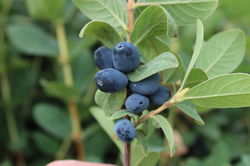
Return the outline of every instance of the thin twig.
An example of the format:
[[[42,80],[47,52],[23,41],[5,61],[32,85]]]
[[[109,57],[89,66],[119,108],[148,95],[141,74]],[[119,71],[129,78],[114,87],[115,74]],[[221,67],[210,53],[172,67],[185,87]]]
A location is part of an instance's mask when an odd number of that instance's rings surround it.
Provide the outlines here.
[[[63,22],[62,20],[57,20],[55,24],[56,29],[56,33],[60,51],[60,60],[62,64],[65,84],[69,87],[73,87],[74,83],[73,80],[72,71],[69,58],[69,54],[68,49],[66,36],[64,27]],[[78,114],[78,110],[76,102],[72,100],[71,100],[67,102],[69,112],[71,120],[71,124],[73,129],[72,133],[72,137],[74,141],[76,147],[77,157],[78,160],[83,160],[84,156],[83,143],[81,138],[82,134],[80,119]]]

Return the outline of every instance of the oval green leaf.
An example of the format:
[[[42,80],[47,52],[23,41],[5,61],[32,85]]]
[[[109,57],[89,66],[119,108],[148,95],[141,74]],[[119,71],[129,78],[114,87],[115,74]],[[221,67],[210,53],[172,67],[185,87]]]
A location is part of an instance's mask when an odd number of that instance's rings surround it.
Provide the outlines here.
[[[238,73],[234,74],[228,74],[216,77],[212,79],[206,81],[194,87],[188,91],[185,95],[183,99],[186,100],[190,100],[197,105],[201,107],[208,108],[229,108],[242,107],[246,107],[250,106],[250,74],[245,74]]]
[[[204,71],[198,68],[193,68],[191,71],[187,80],[187,84],[186,82],[188,88],[191,88],[202,82],[207,80],[208,78],[208,77]]]
[[[203,23],[199,20],[197,20],[196,40],[195,42],[194,51],[190,62],[185,75],[180,88],[179,87],[179,91],[181,91],[185,85],[188,77],[198,58],[200,51],[201,50],[204,38],[204,30]]]
[[[231,72],[238,67],[238,66],[242,61],[244,56],[246,44],[246,39],[243,31],[242,31],[238,29],[234,29],[234,30],[225,31],[215,35],[210,39],[206,42],[201,51],[198,59],[196,65],[196,67],[204,70],[210,78],[213,77],[223,74],[226,74]]]
[[[137,82],[146,78],[154,74],[164,70],[178,67],[178,61],[177,59],[173,54],[169,52],[165,52],[158,56],[153,59],[144,65],[143,65],[138,68],[133,72],[129,74],[128,75],[129,80],[133,82]]]
[[[89,35],[95,36],[98,39],[106,46],[112,48],[118,43],[121,41],[122,41],[122,39],[116,30],[109,24],[104,22],[98,21],[91,21],[83,27],[79,35],[79,36],[83,38]]]
[[[180,109],[180,111],[187,115],[188,116],[193,119],[200,125],[204,125],[204,122],[198,113],[197,114],[196,107],[192,102],[188,101],[182,101],[184,102],[176,103],[176,107]]]
[[[59,52],[56,40],[51,36],[45,32],[39,27],[36,26],[32,24],[25,24],[23,25],[15,25],[9,26],[7,30],[7,34],[12,44],[21,51],[30,54],[37,56],[42,55],[52,56],[56,56]]]
[[[106,22],[115,27],[115,29],[119,32],[125,32],[127,28],[128,20],[126,4],[126,0],[91,0],[72,0],[75,4],[81,11],[83,13],[88,17],[93,20]]]
[[[113,114],[112,115],[110,118],[112,120],[114,120],[122,118],[125,116],[127,116],[127,115],[131,117],[138,117],[138,115],[136,115],[130,112],[127,112],[129,111],[124,109],[119,111],[118,111]]]
[[[167,140],[169,145],[170,155],[171,156],[173,156],[175,149],[174,137],[172,128],[167,119],[160,115],[157,115],[152,118],[157,121],[157,122],[160,126]]]
[[[218,4],[218,0],[138,0],[135,6],[136,7],[154,5],[160,5],[167,9],[167,10],[174,19],[176,21],[177,25],[181,26],[195,23],[197,19],[201,19],[201,20],[205,19],[211,15],[215,10],[216,9]]]
[[[58,107],[53,105],[43,103],[39,103],[41,104],[38,104],[34,107],[33,114],[35,120],[37,124],[43,128],[44,130],[58,138],[63,139],[69,137],[71,134],[71,125],[69,117],[65,112]]]
[[[105,113],[107,116],[111,116],[114,113],[120,110],[123,105],[126,98],[127,93],[126,89],[125,89],[115,93],[106,93],[99,90],[96,91],[95,98],[96,103],[97,103]]]
[[[160,6],[149,6],[144,10],[136,20],[133,30],[131,34],[131,41],[136,45],[137,45],[147,39],[155,36],[166,35],[167,35],[168,29],[168,20],[167,16],[165,12],[165,9]]]

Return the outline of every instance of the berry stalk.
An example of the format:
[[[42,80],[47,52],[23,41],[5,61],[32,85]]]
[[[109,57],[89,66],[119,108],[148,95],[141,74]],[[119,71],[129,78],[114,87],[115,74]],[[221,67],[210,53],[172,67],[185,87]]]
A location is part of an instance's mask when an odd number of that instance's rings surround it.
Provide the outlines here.
[[[127,35],[127,42],[131,42],[131,33],[133,29],[134,23],[134,10],[135,0],[128,0],[127,9],[128,7],[128,15],[129,21]],[[130,166],[131,164],[131,144],[129,143],[125,143],[124,146],[124,166]]]

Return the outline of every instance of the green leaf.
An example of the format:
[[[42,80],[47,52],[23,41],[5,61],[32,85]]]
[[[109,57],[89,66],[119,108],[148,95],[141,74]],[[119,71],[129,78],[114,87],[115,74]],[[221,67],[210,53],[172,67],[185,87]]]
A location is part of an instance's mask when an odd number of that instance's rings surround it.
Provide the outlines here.
[[[197,19],[205,19],[211,15],[215,10],[217,8],[218,0],[138,0],[135,6],[136,7],[154,5],[160,5],[167,9],[167,10],[174,19],[176,21],[177,25],[181,26],[189,24],[195,23]]]
[[[110,0],[72,0],[75,4],[81,11],[83,13],[88,17],[93,20],[106,22],[115,27],[115,29],[119,32],[124,32],[127,30],[128,18],[126,5],[126,1],[124,0],[116,0],[118,1]]]
[[[227,108],[242,107],[246,107],[250,106],[250,74],[245,74],[238,73],[234,74],[228,74],[220,76],[214,78],[201,83],[191,89],[185,94],[184,99],[185,100],[190,100],[200,107],[211,108]]]
[[[227,145],[222,141],[220,141],[220,142],[216,144],[212,150],[212,152],[205,160],[202,165],[207,166],[215,165],[218,166],[229,166],[232,164],[229,164],[231,159],[230,158],[230,153],[231,153]]]
[[[160,6],[150,6],[144,10],[136,20],[133,30],[131,34],[131,41],[136,45],[137,45],[147,39],[155,36],[166,35],[168,30],[168,20],[167,16],[165,12],[165,9]]]
[[[133,82],[136,82],[144,79],[154,74],[164,70],[178,67],[178,61],[176,57],[171,53],[169,52],[165,52],[158,56],[153,59],[144,65],[143,65],[138,68],[133,72],[129,74],[128,75],[129,80]]]
[[[155,119],[160,126],[163,131],[164,134],[167,140],[169,145],[170,155],[173,156],[175,150],[174,139],[173,131],[171,126],[167,120],[167,119],[160,115],[157,115],[152,118]]]
[[[165,43],[158,37],[152,37],[145,40],[143,42],[139,43],[137,47],[138,47],[142,54],[142,56],[145,60],[146,61],[152,60],[155,57],[165,52],[171,51],[170,50],[169,46]]]
[[[109,24],[104,22],[98,21],[93,21],[91,22],[90,22],[83,27],[79,35],[79,36],[83,38],[89,35],[95,36],[97,38],[106,46],[112,48],[118,43],[121,41],[122,41],[122,39],[116,30]]]
[[[146,156],[148,153],[147,141],[145,137],[146,137],[143,131],[141,130],[136,130],[136,137],[141,147],[142,151]]]
[[[193,68],[191,71],[187,80],[187,87],[191,88],[202,82],[207,80],[208,78],[208,77],[204,71],[200,69],[196,68]]]
[[[128,110],[123,110],[125,109],[118,111],[112,114],[113,115],[109,118],[112,120],[120,119],[121,118],[128,115],[128,116],[133,117],[137,117],[139,116],[132,113],[128,112]]]
[[[198,124],[203,125],[204,125],[204,122],[197,112],[196,109],[195,105],[192,102],[188,101],[182,101],[184,102],[176,103],[176,107],[180,109],[180,111],[181,111],[187,115],[188,116],[195,120]]]
[[[105,113],[107,116],[111,116],[111,115],[119,110],[120,110],[123,105],[127,95],[127,93],[126,89],[125,89],[115,93],[106,93],[99,90],[96,91],[95,98],[96,103],[97,103]]]
[[[28,10],[28,11],[31,16],[31,17],[41,19],[47,19],[54,20],[58,18],[62,18],[64,14],[65,10],[65,0],[25,0]]]
[[[242,31],[238,29],[234,29],[234,30],[225,31],[215,35],[206,42],[201,51],[199,57],[197,61],[196,67],[202,69],[206,72],[209,77],[209,78],[217,76],[222,74],[226,74],[231,72],[238,67],[238,65],[242,62],[245,52],[246,43],[246,39],[243,31]]]
[[[155,166],[159,160],[160,158],[160,153],[154,152],[149,153],[146,157],[143,158],[142,162],[140,162],[139,166]]]
[[[49,133],[57,137],[58,138],[63,139],[69,137],[71,134],[71,125],[70,120],[68,115],[64,113],[65,112],[58,107],[53,105],[52,105],[44,103],[40,103],[35,106],[33,111],[33,115],[36,122],[39,126]]]
[[[115,124],[114,122],[110,120],[110,118],[106,116],[104,112],[100,108],[96,107],[92,107],[91,109],[90,107],[90,111],[91,113],[98,122],[100,125],[112,140],[120,151],[123,152],[123,143],[117,140],[114,140],[114,128]]]
[[[79,99],[80,95],[79,91],[78,90],[73,88],[74,87],[69,87],[63,83],[59,82],[48,82],[44,80],[40,82],[41,83],[47,95],[48,94],[50,96],[57,97],[66,100],[75,100],[75,101]]]
[[[58,53],[58,48],[56,40],[51,36],[35,25],[29,24],[25,25],[12,25],[7,28],[7,34],[12,44],[21,51],[30,54],[38,56],[44,55],[49,56],[56,56]]]
[[[199,20],[197,20],[197,29],[196,40],[194,48],[194,51],[190,62],[185,75],[182,83],[180,89],[179,87],[179,91],[181,91],[185,85],[188,77],[191,71],[195,64],[198,57],[203,43],[204,33],[204,28],[202,22]]]
[[[178,61],[179,65],[177,68],[167,70],[163,72],[163,78],[164,82],[171,83],[176,83],[174,82],[178,81],[182,80],[184,76],[186,71],[185,70],[184,64],[182,59],[180,55],[176,54],[175,55]]]
[[[60,145],[60,142],[54,138],[49,136],[42,132],[37,131],[33,133],[32,134],[33,142],[34,142],[36,146],[43,154],[52,156],[56,154],[59,149]]]

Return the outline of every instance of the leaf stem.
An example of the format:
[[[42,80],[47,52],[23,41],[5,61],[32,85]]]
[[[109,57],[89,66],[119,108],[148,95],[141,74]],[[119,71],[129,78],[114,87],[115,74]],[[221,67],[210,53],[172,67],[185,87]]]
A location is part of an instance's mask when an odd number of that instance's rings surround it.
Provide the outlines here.
[[[68,49],[66,35],[63,23],[63,21],[59,19],[55,22],[56,33],[60,51],[60,60],[62,64],[64,79],[65,84],[70,87],[73,87],[74,84],[70,62]],[[70,117],[71,119],[71,124],[73,129],[72,134],[72,138],[74,141],[76,148],[77,158],[78,160],[82,160],[84,159],[84,155],[83,144],[81,137],[82,135],[81,124],[78,111],[77,105],[75,101],[71,100],[70,99],[67,103]]]

